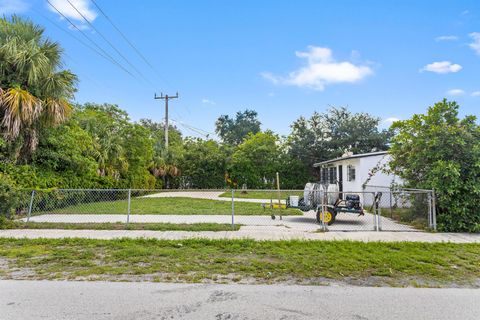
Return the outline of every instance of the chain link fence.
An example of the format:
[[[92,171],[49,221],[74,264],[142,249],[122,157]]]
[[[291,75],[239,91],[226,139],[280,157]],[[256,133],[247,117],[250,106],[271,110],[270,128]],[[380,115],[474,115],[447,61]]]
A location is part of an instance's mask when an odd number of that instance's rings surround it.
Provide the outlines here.
[[[35,190],[22,193],[22,200],[15,214],[16,221],[24,224],[40,223],[77,224],[81,223],[112,224],[122,224],[126,225],[143,223],[156,224],[196,224],[203,223],[229,225],[234,229],[239,225],[252,228],[262,227],[266,231],[273,227],[280,227],[295,231],[412,231],[429,228],[435,229],[434,199],[433,191],[374,189],[362,191],[325,192],[320,188],[307,190],[149,190],[127,189],[62,189],[46,191]]]
[[[433,190],[429,190],[402,188],[375,186],[367,186],[365,190],[371,190],[381,195],[379,199],[377,213],[379,217],[379,229],[387,231],[403,231],[426,230],[436,230],[436,215],[435,194]]]

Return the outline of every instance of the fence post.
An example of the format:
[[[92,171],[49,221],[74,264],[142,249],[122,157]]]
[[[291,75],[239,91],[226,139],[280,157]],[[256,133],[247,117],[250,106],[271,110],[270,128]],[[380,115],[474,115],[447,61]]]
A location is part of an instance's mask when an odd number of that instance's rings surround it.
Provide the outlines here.
[[[382,231],[382,223],[381,208],[379,204],[381,199],[380,197],[376,204],[377,210],[377,215],[378,223],[377,228],[378,230],[376,231]]]
[[[432,189],[432,216],[433,230],[435,231],[437,230],[436,217],[436,200],[435,191],[436,190]]]
[[[433,201],[431,192],[428,192],[428,227],[432,229],[433,229],[433,216],[432,205],[432,201]]]
[[[276,176],[277,192],[278,201],[279,211],[280,212],[279,216],[279,220],[283,220],[282,217],[281,203],[280,196],[281,198],[280,187],[279,174],[280,173],[276,172]]]
[[[393,215],[392,200],[392,190],[390,189],[389,193],[390,209],[390,218],[393,219]]]
[[[234,210],[235,212],[234,203],[234,190],[232,187],[231,194],[232,205],[231,216],[231,222],[232,230],[235,230],[234,217]]]
[[[130,217],[131,207],[131,189],[128,189],[128,196],[127,217],[126,225],[128,226]]]
[[[33,206],[33,202],[35,194],[35,190],[32,190],[31,197],[30,201],[29,206],[28,212],[27,219],[26,223],[28,223],[30,219],[32,211]]]
[[[325,225],[325,217],[324,217],[326,210],[327,212],[328,194],[325,190],[323,195],[321,194],[322,203],[321,206],[321,211],[320,215],[322,223],[322,228],[323,232],[326,232],[327,229]],[[318,208],[317,206],[317,210],[318,212]]]
[[[373,193],[374,210],[374,217],[375,231],[380,231],[380,224],[379,209],[377,199],[377,193]]]

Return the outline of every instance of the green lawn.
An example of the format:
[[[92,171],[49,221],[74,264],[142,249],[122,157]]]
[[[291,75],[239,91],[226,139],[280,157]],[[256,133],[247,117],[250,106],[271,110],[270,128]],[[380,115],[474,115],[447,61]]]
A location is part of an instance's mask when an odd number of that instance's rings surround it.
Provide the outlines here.
[[[127,225],[124,223],[67,223],[45,222],[31,222],[27,223],[16,221],[8,223],[5,227],[7,229],[57,229],[80,230],[142,230],[165,231],[232,231],[232,224],[203,223],[185,224],[161,223],[131,223]],[[233,230],[236,231],[242,226],[235,223]]]
[[[230,215],[232,211],[232,205],[230,201],[213,200],[177,197],[172,198],[133,198],[131,201],[131,214],[152,214],[175,215]],[[127,214],[127,200],[118,200],[114,201],[94,202],[75,205],[53,210],[36,212],[35,214],[55,213],[76,214]],[[273,212],[270,209],[264,210],[260,203],[235,202],[235,215],[269,215]],[[275,212],[282,210],[282,215],[302,215],[301,211],[296,209],[276,209]]]
[[[237,198],[262,199],[270,200],[268,199],[278,200],[278,191],[265,191],[259,190],[247,191],[235,190],[234,197]],[[287,199],[290,196],[296,196],[303,197],[303,191],[280,191],[280,199],[283,200]],[[228,191],[220,195],[220,197],[231,198],[231,191]]]
[[[334,282],[358,285],[423,286],[430,287],[459,285],[476,287],[480,286],[480,244],[424,243],[372,243],[337,241],[265,241],[257,242],[249,240],[181,240],[175,241],[136,239],[104,240],[74,239],[0,239],[0,264],[4,266],[0,272],[0,279],[49,279],[192,282],[229,283],[233,282],[250,283],[281,283],[322,284]]]

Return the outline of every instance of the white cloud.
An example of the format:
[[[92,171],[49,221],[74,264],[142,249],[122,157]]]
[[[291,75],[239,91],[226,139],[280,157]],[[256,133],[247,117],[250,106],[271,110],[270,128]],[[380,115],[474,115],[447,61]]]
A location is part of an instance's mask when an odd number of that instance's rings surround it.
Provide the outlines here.
[[[264,78],[270,81],[274,84],[278,84],[280,83],[280,79],[276,76],[269,72],[262,72],[260,75]]]
[[[470,43],[469,46],[472,50],[474,50],[479,56],[480,54],[480,33],[478,32],[474,32],[469,34],[469,35],[472,39],[474,41]]]
[[[476,97],[480,96],[480,91],[475,91],[471,93],[471,96]]]
[[[67,0],[49,0],[55,8],[56,8],[64,15],[68,18],[80,23],[81,24],[86,23],[82,17],[70,4]],[[92,7],[90,1],[86,0],[69,0],[81,13],[89,22],[93,22],[96,18],[98,14]],[[53,13],[59,14],[52,6],[50,6],[47,2],[47,6]],[[59,16],[61,19],[62,17],[60,14]]]
[[[461,70],[462,66],[458,64],[454,64],[449,61],[442,61],[440,62],[434,62],[430,64],[428,64],[421,69],[420,68],[420,72],[427,71],[436,73],[441,74],[451,73],[455,73]]]
[[[442,41],[454,41],[458,40],[458,37],[454,35],[442,35],[444,36],[439,36],[435,38],[435,41],[439,42]]]
[[[400,121],[400,119],[395,117],[389,117],[384,119],[383,118],[383,123],[389,126],[395,122],[398,121]]]
[[[2,15],[17,14],[22,13],[28,10],[29,6],[25,1],[21,0],[0,0],[0,15]]]
[[[309,46],[306,52],[296,51],[296,56],[307,61],[306,66],[291,72],[285,77],[275,75],[269,72],[260,73],[264,78],[270,81],[274,84],[292,85],[300,87],[308,87],[316,90],[323,91],[326,85],[337,83],[352,83],[357,82],[374,73],[370,67],[363,65],[356,65],[347,61],[337,61],[333,58],[331,49],[322,47]]]
[[[454,96],[460,96],[465,94],[465,91],[461,89],[452,89],[445,92],[449,95]]]
[[[202,103],[205,104],[215,105],[217,104],[213,101],[205,98],[203,100],[202,98]]]

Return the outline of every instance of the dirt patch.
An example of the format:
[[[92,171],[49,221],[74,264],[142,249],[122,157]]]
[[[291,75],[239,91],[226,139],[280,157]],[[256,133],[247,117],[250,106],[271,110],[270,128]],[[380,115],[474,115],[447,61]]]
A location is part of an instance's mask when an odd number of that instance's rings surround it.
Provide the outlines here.
[[[15,259],[0,258],[0,280],[10,279],[27,280],[37,279],[38,275],[33,268],[23,267],[11,267],[11,265],[15,265]]]
[[[52,278],[52,274],[45,274],[37,273],[34,268],[20,267],[9,269],[9,260],[0,258],[0,280],[10,279],[15,280],[62,280],[85,281],[141,282],[193,283],[216,284],[247,284],[251,285],[258,284],[314,285],[321,286],[350,286],[373,287],[418,287],[441,288],[480,288],[480,278],[472,282],[463,282],[465,283],[426,280],[419,277],[395,278],[376,276],[371,276],[363,278],[357,278],[345,277],[342,279],[318,278],[299,278],[295,277],[269,278],[267,274],[265,278],[248,277],[233,273],[231,274],[210,274],[207,276],[199,273],[175,274],[164,272],[136,275],[138,274],[97,274],[85,276],[74,275],[74,271],[58,273]],[[209,298],[208,302],[216,302],[236,299],[235,294],[227,292],[214,292]]]

